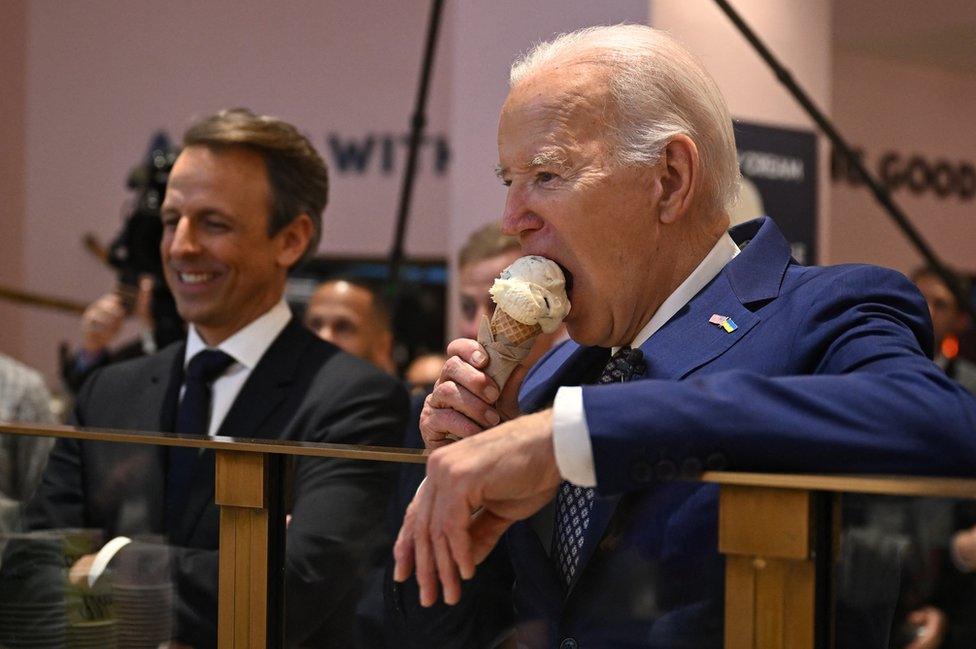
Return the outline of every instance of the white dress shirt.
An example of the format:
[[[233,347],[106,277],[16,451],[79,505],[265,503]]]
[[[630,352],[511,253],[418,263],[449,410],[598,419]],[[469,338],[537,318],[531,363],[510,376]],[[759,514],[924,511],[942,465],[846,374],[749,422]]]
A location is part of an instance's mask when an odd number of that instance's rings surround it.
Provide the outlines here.
[[[591,443],[583,405],[582,386],[565,386],[558,389],[553,404],[553,441],[557,466],[563,479],[576,485],[596,488],[597,484]],[[711,250],[694,270],[661,305],[629,345],[637,349],[665,324],[683,307],[722,271],[725,265],[739,253],[739,249],[727,232],[716,243]],[[620,347],[616,347],[611,351],[616,352]]]
[[[264,314],[247,325],[219,344],[216,348],[228,354],[235,360],[222,375],[213,382],[208,434],[213,437],[219,429],[226,415],[250,374],[270,345],[286,326],[291,317],[291,311],[283,299]],[[188,334],[184,362],[184,370],[195,355],[208,348],[206,344],[199,335],[195,327],[191,323]],[[185,385],[180,394],[182,398]]]
[[[209,436],[214,436],[254,368],[270,346],[291,319],[291,311],[283,298],[271,309],[219,344],[216,348],[230,355],[235,361],[213,382],[208,432]],[[95,556],[88,577],[90,587],[99,578],[117,552],[132,540],[127,537],[116,537],[104,545]],[[189,328],[184,359],[184,370],[195,355],[208,348],[192,323]],[[181,400],[185,389],[185,384],[180,391]]]

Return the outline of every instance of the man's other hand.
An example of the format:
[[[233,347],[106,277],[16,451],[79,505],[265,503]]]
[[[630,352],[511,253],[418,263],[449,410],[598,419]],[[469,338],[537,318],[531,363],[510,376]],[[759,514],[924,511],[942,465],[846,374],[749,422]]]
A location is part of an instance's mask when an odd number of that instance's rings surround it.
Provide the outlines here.
[[[420,429],[426,448],[435,449],[475,434],[496,425],[501,421],[518,416],[517,399],[518,388],[525,373],[525,368],[518,368],[509,379],[501,392],[495,383],[484,371],[489,361],[484,347],[474,340],[461,338],[453,341],[447,347],[448,360],[442,368],[433,390],[426,400],[420,418]]]
[[[430,455],[427,465],[427,476],[408,508],[394,548],[395,565],[394,578],[402,583],[415,571],[420,591],[420,602],[424,607],[436,602],[439,584],[446,604],[456,604],[460,597],[460,579],[472,579],[477,564],[482,562],[512,524],[535,513],[554,497],[561,480],[556,464],[552,440],[551,409],[509,421],[490,430],[438,449]]]
[[[904,649],[936,649],[942,645],[946,630],[946,616],[940,609],[930,606],[911,612],[908,617],[908,622],[917,628],[916,638]]]
[[[95,554],[87,554],[79,558],[70,568],[68,578],[71,585],[77,588],[87,590],[89,587],[88,578],[91,572],[92,566],[96,556]]]
[[[121,297],[115,293],[109,293],[99,298],[88,306],[82,316],[81,326],[83,338],[82,346],[85,353],[94,356],[100,353],[109,346],[118,334],[127,315]]]

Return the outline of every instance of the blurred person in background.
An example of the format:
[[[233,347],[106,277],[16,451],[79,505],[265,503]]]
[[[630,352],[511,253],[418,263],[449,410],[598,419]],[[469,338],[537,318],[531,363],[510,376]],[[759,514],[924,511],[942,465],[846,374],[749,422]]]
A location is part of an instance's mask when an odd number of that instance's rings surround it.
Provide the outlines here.
[[[152,138],[145,158],[130,170],[126,185],[134,193],[122,227],[105,251],[96,243],[93,252],[116,271],[116,285],[114,289],[91,303],[83,313],[81,321],[82,345],[73,353],[69,353],[65,345],[61,347],[61,374],[71,394],[77,394],[86,378],[95,370],[115,362],[154,353],[185,336],[186,327],[178,312],[172,295],[164,279],[160,247],[163,231],[160,210],[171,170],[179,151],[170,144],[168,136],[162,131]],[[126,320],[131,317],[137,321],[139,329],[137,337],[119,344],[118,337]]]
[[[5,434],[0,434],[0,533],[18,532],[21,528],[21,507],[32,495],[39,481],[55,438]],[[0,422],[11,423],[54,424],[56,420],[51,409],[51,397],[42,377],[38,372],[0,353]]]
[[[934,360],[946,373],[949,377],[959,382],[971,392],[976,393],[976,365],[959,356],[959,337],[971,324],[969,316],[964,306],[959,304],[954,294],[933,270],[924,267],[916,270],[911,274],[911,278],[925,299],[928,306],[932,322],[935,350]],[[957,273],[957,277],[961,278],[963,293],[969,295],[971,291],[970,283]]]
[[[61,372],[66,385],[74,395],[78,392],[86,379],[94,370],[112,363],[154,353],[158,350],[153,335],[155,325],[151,309],[154,279],[147,275],[140,278],[134,301],[131,307],[127,306],[127,299],[118,291],[112,291],[103,295],[91,303],[83,313],[80,324],[82,343],[74,353],[63,358]],[[126,321],[130,317],[135,318],[139,327],[139,336],[116,347],[119,336]]]
[[[304,314],[305,325],[322,339],[332,343],[347,352],[371,362],[388,373],[394,374],[395,366],[392,356],[393,340],[391,318],[389,309],[374,289],[363,283],[347,279],[331,279],[320,284],[310,298]]]
[[[976,521],[976,504],[967,500],[953,501],[931,499],[917,503],[923,509],[913,518],[906,516],[920,530],[928,530],[942,522],[952,526],[947,549],[944,541],[933,551],[919,553],[920,568],[908,571],[904,578],[902,598],[909,601],[915,600],[916,606],[906,616],[901,631],[906,649],[969,649],[976,646]],[[934,344],[934,361],[946,374],[971,392],[976,393],[976,365],[959,356],[958,338],[970,325],[970,317],[940,276],[932,268],[920,267],[909,275],[926,301],[932,321]],[[962,274],[957,273],[964,294],[969,295],[972,287]],[[919,532],[911,536],[915,547],[925,549]]]

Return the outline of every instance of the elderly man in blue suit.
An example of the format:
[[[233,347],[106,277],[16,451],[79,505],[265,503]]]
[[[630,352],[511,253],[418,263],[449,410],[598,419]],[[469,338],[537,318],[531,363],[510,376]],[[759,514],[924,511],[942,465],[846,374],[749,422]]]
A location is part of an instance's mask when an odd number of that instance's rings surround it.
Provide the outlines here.
[[[519,646],[708,647],[721,645],[723,572],[716,548],[717,492],[712,486],[670,480],[708,469],[969,474],[976,468],[976,402],[927,359],[933,341],[925,304],[910,283],[898,273],[868,266],[804,267],[792,260],[787,242],[769,218],[728,230],[728,207],[737,193],[738,169],[729,113],[717,87],[697,61],[671,38],[643,25],[590,28],[539,45],[513,67],[499,125],[499,176],[508,189],[502,229],[520,237],[524,253],[547,256],[565,268],[572,307],[566,322],[571,339],[500,390],[483,372],[487,355],[474,340],[456,340],[420,421],[429,448],[428,476],[408,510],[394,553],[398,583],[416,573],[420,603],[429,608],[441,592],[447,605],[462,600],[462,584],[500,540],[512,563]]]

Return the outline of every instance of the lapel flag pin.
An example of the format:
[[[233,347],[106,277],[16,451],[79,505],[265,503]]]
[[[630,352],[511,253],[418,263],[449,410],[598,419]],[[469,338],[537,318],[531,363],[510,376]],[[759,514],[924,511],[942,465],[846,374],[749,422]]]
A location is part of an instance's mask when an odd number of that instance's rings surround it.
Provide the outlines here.
[[[721,327],[728,333],[734,332],[738,327],[734,321],[730,317],[718,314],[713,314],[709,319],[710,323]]]

